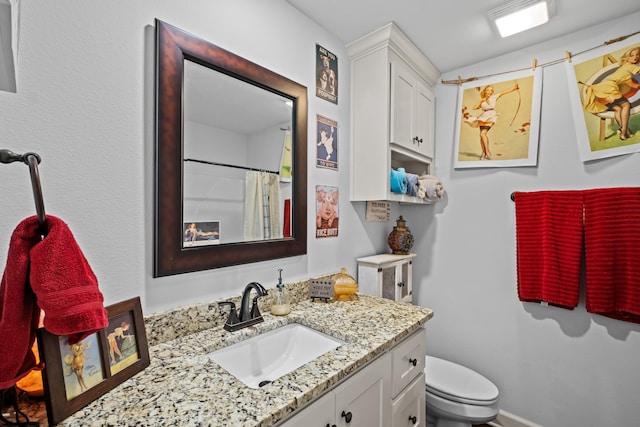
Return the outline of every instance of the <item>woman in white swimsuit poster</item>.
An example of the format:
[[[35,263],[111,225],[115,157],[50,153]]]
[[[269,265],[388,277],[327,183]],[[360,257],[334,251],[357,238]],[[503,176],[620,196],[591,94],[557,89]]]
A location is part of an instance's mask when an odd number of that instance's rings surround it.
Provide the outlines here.
[[[537,124],[539,117],[539,100],[537,79],[540,73],[536,69],[510,75],[508,80],[487,79],[465,83],[459,93],[459,113],[457,127],[457,150],[456,167],[502,167],[531,165],[536,163],[537,143]]]

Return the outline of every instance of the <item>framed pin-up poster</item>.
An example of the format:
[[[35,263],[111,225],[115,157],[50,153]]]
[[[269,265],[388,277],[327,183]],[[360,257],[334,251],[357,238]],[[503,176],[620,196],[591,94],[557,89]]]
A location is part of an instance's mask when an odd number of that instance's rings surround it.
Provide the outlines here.
[[[49,425],[54,425],[109,391],[148,366],[150,361],[140,299],[136,297],[107,307],[108,326],[76,343],[70,344],[67,337],[52,334],[42,327],[38,331],[39,354],[44,362],[43,381],[48,421]]]
[[[568,79],[571,105],[575,126],[580,157],[583,162],[631,153],[640,151],[640,35],[623,41],[601,47],[572,58],[565,63]]]
[[[514,167],[521,166],[535,166],[537,162],[539,128],[542,85],[542,74],[540,68],[527,70],[505,74],[464,83],[460,87],[458,93],[458,108],[456,122],[454,163],[455,168]]]

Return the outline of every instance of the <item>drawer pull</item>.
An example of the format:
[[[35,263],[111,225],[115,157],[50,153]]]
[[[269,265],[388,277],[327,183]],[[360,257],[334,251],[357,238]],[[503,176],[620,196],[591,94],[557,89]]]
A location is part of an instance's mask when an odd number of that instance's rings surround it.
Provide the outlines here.
[[[352,414],[353,413],[349,412],[342,411],[341,417],[344,417],[346,422],[346,423],[350,423],[352,419]]]
[[[409,363],[413,366],[417,366],[417,359],[413,358],[411,359],[409,359]]]
[[[417,422],[417,417],[415,416],[409,416],[409,420],[414,426]]]

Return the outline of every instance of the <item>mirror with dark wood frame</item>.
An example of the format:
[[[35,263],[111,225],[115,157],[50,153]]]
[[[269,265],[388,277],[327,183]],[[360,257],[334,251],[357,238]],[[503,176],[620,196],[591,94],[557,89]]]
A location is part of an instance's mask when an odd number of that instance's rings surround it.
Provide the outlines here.
[[[307,174],[307,88],[278,74],[160,20],[156,20],[156,114],[154,264],[154,277],[159,277],[306,254],[307,232],[306,218]],[[239,108],[247,111],[269,93],[280,104],[287,100],[291,120],[279,129],[291,134],[291,177],[286,193],[290,199],[290,215],[286,214],[287,232],[265,237],[253,238],[224,239],[224,228],[228,221],[213,221],[208,224],[221,228],[215,231],[215,241],[185,244],[186,227],[194,220],[185,204],[190,197],[185,195],[185,170],[194,159],[187,158],[186,150],[192,151],[185,137],[186,130],[185,117],[186,87],[191,75],[185,70],[197,70],[197,75],[209,73],[219,82],[231,82],[212,91],[215,96],[209,96],[207,109],[229,106],[229,101],[244,99],[240,92],[259,92],[254,101],[249,101]],[[209,149],[209,157],[205,163],[228,167],[221,153],[225,150]],[[246,86],[234,93],[227,92],[227,87]],[[218,145],[227,143],[225,138],[211,143]],[[240,169],[254,170],[244,166]],[[217,219],[215,212],[211,217]]]

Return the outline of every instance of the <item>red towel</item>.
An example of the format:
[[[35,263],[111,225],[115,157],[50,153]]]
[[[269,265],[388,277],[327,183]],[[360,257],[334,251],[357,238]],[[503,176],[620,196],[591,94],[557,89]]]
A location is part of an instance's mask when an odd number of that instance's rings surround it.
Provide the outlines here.
[[[539,191],[530,193],[522,192],[514,193],[516,217],[518,293],[519,300],[529,302],[544,302],[567,309],[574,309],[579,301],[580,276],[583,236],[583,197],[581,191]]]
[[[48,235],[41,240],[37,217],[33,216],[22,221],[12,233],[6,266],[0,286],[0,383],[0,389],[8,388],[37,365],[31,349],[38,325],[40,309],[45,312],[44,327],[56,335],[68,335],[70,345],[93,333],[106,327],[108,322],[97,280],[66,224],[58,218],[47,215]]]
[[[635,188],[618,188],[600,189],[585,191],[585,247],[586,269],[586,307],[589,312],[640,324],[640,188]]]

